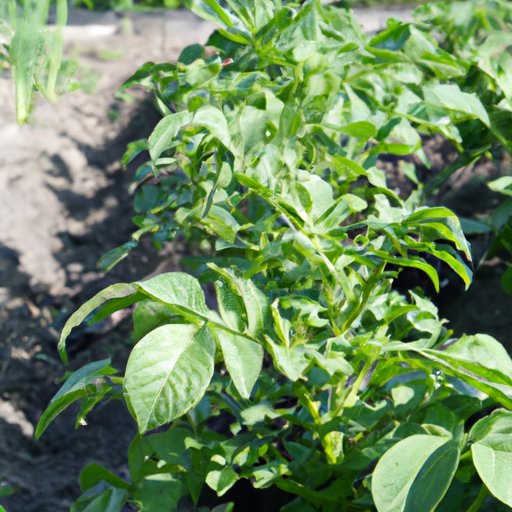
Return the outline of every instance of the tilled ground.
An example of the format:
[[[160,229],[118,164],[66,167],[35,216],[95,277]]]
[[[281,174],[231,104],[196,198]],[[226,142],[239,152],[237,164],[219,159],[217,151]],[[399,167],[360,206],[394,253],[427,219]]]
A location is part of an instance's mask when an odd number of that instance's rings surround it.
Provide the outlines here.
[[[160,117],[151,102],[139,94],[136,102],[129,104],[114,100],[115,91],[140,65],[149,60],[162,61],[175,59],[185,45],[205,40],[213,28],[185,11],[127,16],[73,11],[66,32],[69,53],[75,55],[97,83],[93,94],[79,92],[65,96],[54,105],[39,101],[29,126],[18,126],[15,121],[14,102],[11,79],[7,74],[0,75],[0,444],[0,482],[15,487],[15,494],[0,501],[11,512],[51,512],[68,510],[70,502],[79,495],[78,474],[85,464],[94,460],[120,471],[126,459],[126,450],[134,432],[133,423],[121,403],[106,404],[90,415],[89,426],[74,431],[73,409],[53,424],[40,442],[33,440],[34,425],[57,388],[64,371],[55,350],[60,328],[69,313],[95,292],[114,281],[131,280],[150,274],[161,261],[152,251],[141,248],[106,277],[97,267],[97,260],[105,252],[128,240],[131,232],[131,198],[128,192],[129,173],[121,171],[120,161],[127,143],[148,135]],[[108,323],[99,330],[81,330],[72,341],[72,366],[77,367],[91,360],[110,356],[122,360],[130,341],[129,324],[123,322],[113,331]],[[171,251],[167,256],[171,267],[175,258]]]

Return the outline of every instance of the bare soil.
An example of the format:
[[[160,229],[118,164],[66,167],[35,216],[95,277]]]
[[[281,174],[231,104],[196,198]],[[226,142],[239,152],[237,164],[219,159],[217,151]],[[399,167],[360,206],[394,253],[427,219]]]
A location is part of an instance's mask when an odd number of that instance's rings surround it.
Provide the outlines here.
[[[122,17],[113,13],[101,14],[78,10],[71,13],[70,25],[65,29],[69,55],[75,55],[97,83],[93,93],[78,92],[64,96],[55,104],[38,101],[29,126],[16,125],[12,83],[6,71],[0,77],[0,482],[12,486],[17,492],[0,500],[9,512],[63,512],[79,494],[78,477],[81,469],[89,462],[104,463],[121,472],[135,425],[121,403],[108,403],[90,415],[88,426],[75,430],[73,410],[56,421],[38,443],[33,438],[34,427],[46,405],[58,388],[64,371],[56,352],[59,331],[68,315],[86,299],[112,282],[135,280],[149,274],[165,259],[171,268],[177,258],[171,248],[164,257],[143,246],[106,276],[97,266],[98,258],[107,251],[128,240],[131,233],[132,200],[128,192],[129,173],[121,169],[120,161],[128,143],[148,135],[160,117],[151,101],[139,93],[136,102],[129,104],[113,99],[116,89],[145,61],[172,61],[187,44],[205,41],[213,27],[184,11],[133,14]],[[113,331],[107,322],[98,330],[80,329],[71,342],[72,368],[114,354],[114,363],[121,363],[130,342],[129,325],[123,322]]]

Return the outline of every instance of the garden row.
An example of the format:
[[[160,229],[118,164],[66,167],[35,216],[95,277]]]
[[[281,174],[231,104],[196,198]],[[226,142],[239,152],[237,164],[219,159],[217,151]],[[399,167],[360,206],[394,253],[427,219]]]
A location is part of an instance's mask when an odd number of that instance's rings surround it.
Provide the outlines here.
[[[165,273],[144,281],[113,285],[98,294],[71,316],[63,331],[58,349],[67,364],[66,338],[83,320],[92,323],[133,305],[134,345],[125,369],[119,373],[108,359],[91,363],[71,374],[42,417],[35,435],[40,436],[54,418],[74,401],[82,400],[77,425],[101,399],[123,399],[140,429],[129,451],[129,480],[95,464],[81,472],[82,494],[73,511],[120,510],[128,502],[145,511],[190,509],[203,503],[205,485],[221,497],[245,479],[256,489],[276,488],[285,511],[394,510],[480,510],[492,498],[512,507],[507,477],[512,465],[512,361],[500,343],[485,334],[455,338],[429,296],[420,287],[402,295],[394,284],[404,268],[424,273],[440,294],[439,268],[445,265],[468,287],[472,280],[471,253],[458,217],[444,206],[427,206],[436,188],[459,168],[511,148],[510,115],[512,108],[511,38],[512,6],[500,1],[440,3],[418,8],[414,24],[390,20],[386,29],[372,38],[364,34],[349,11],[313,0],[305,2],[260,0],[250,7],[243,1],[192,0],[193,12],[220,25],[205,45],[188,46],[176,63],[144,64],[120,89],[123,97],[134,85],[150,89],[163,116],[148,139],[131,143],[123,161],[125,165],[146,153],[150,159],[138,168],[133,181],[136,231],[129,242],[101,258],[109,269],[149,236],[157,250],[174,238],[186,241],[190,254],[182,263],[190,272]],[[430,166],[422,144],[435,133],[452,143],[461,155],[438,175],[422,179],[412,162]],[[504,202],[488,220],[465,224],[495,234],[494,252],[510,256],[511,202]],[[407,198],[394,189],[378,161],[387,154],[396,156],[400,173],[416,186]],[[488,185],[510,196],[512,178],[504,177]],[[511,276],[506,272],[502,284],[510,288]]]

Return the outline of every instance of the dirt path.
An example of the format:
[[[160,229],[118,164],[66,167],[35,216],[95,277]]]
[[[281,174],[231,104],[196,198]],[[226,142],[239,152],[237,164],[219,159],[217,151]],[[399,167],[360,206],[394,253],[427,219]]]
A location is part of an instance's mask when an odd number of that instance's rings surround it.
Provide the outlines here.
[[[139,251],[107,277],[97,269],[97,260],[103,253],[128,239],[131,231],[131,199],[127,191],[128,176],[120,169],[120,160],[127,143],[148,135],[159,117],[149,100],[127,105],[113,99],[120,84],[143,62],[175,59],[185,45],[205,40],[212,26],[183,11],[122,17],[112,14],[98,14],[73,10],[66,34],[69,50],[98,79],[94,94],[79,92],[65,96],[56,104],[39,102],[29,126],[18,126],[15,121],[12,83],[7,75],[0,75],[0,481],[16,488],[14,496],[0,499],[9,512],[51,512],[67,510],[72,499],[79,494],[77,483],[80,470],[93,457],[119,471],[126,458],[126,450],[133,434],[133,424],[121,404],[109,404],[91,415],[89,426],[75,432],[72,411],[53,425],[40,443],[32,439],[35,422],[57,387],[64,370],[56,355],[56,340],[64,319],[79,303],[110,282],[142,277],[150,273],[159,262],[151,251]],[[79,348],[73,361],[74,366],[109,355],[112,349],[122,358],[123,348],[129,341],[128,326],[121,326],[107,340],[98,333],[86,331],[74,341]]]

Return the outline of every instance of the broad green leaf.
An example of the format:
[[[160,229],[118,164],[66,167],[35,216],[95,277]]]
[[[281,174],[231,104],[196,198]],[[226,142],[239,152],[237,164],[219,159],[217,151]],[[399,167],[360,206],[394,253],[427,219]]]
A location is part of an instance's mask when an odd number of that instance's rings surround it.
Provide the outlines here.
[[[176,317],[176,313],[164,304],[149,299],[139,303],[136,308],[133,314],[133,334],[135,341],[139,341],[143,337],[154,329],[166,323],[171,323],[170,320],[174,317]]]
[[[151,435],[144,438],[156,455],[158,457],[169,464],[184,464],[184,454],[187,448],[185,442],[188,437],[193,437],[193,432],[187,428],[177,427],[173,427],[164,432]]]
[[[214,233],[224,240],[230,243],[234,243],[238,231],[240,227],[234,217],[225,209],[214,204],[210,209],[207,216],[202,219],[202,223],[209,227]]]
[[[213,470],[209,472],[206,476],[206,482],[210,488],[214,490],[219,497],[226,493],[236,482],[238,479],[238,475],[231,467],[227,467],[219,470]]]
[[[231,287],[229,281],[222,279],[215,282],[215,287],[218,306],[220,314],[223,320],[231,329],[242,332],[245,326],[245,309],[241,298]]]
[[[326,371],[331,377],[338,373],[347,376],[353,375],[354,371],[349,362],[347,361],[342,353],[331,351],[326,355],[324,355],[316,351],[309,351],[309,357],[315,361],[316,365]]]
[[[303,346],[294,346],[288,347],[279,345],[273,342],[267,336],[267,341],[275,366],[288,378],[293,382],[299,380],[303,375],[304,370],[308,367],[309,361],[306,357],[306,353]]]
[[[187,111],[182,111],[184,112],[173,113],[166,116],[159,122],[148,139],[148,146],[150,155],[153,161],[156,161],[164,151],[170,148],[173,144],[177,135],[183,126],[191,122],[192,118],[192,114]]]
[[[247,426],[252,426],[267,419],[275,419],[280,417],[280,413],[271,407],[272,406],[265,402],[260,402],[241,411],[241,416]]]
[[[134,283],[136,288],[154,300],[165,304],[173,308],[178,312],[191,314],[203,318],[209,316],[209,310],[206,304],[204,294],[198,281],[193,277],[185,273],[179,272],[172,272],[158,275],[147,280]]]
[[[193,124],[207,129],[211,136],[219,140],[227,149],[231,149],[231,139],[230,130],[225,116],[222,111],[215,107],[210,105],[208,105],[201,108],[194,113]]]
[[[266,297],[255,285],[251,280],[237,276],[232,270],[221,268],[211,262],[208,267],[224,278],[231,286],[233,291],[241,298],[245,309],[248,330],[251,335],[256,336],[267,330],[270,323],[270,307]]]
[[[128,497],[128,491],[125,489],[121,489],[113,487],[109,487],[92,498],[91,500],[87,493],[73,504],[69,512],[121,512],[123,509]]]
[[[142,510],[147,510],[148,512],[171,511],[177,510],[178,504],[182,496],[187,495],[187,490],[183,482],[179,477],[168,472],[160,472],[148,476],[137,483],[133,493],[133,497],[135,501],[143,504]]]
[[[116,370],[110,366],[111,358],[90,363],[82,367],[71,375],[52,399],[38,422],[35,432],[36,439],[40,437],[54,419],[59,414],[75,401],[100,392],[98,382],[102,377],[114,374]]]
[[[200,401],[204,394],[213,374],[215,343],[207,328],[198,328],[189,324],[170,324],[156,328],[139,341],[132,351],[127,364],[124,385],[127,401],[141,433],[168,423],[183,415]]]
[[[99,307],[106,302],[113,299],[126,298],[132,295],[134,299],[140,300],[140,296],[137,297],[136,290],[131,284],[119,283],[107,287],[85,303],[74,313],[70,317],[63,328],[58,345],[59,353],[63,362],[68,365],[68,358],[65,345],[67,338],[73,328],[81,324],[83,320]]]
[[[488,183],[488,187],[492,190],[512,197],[512,176],[504,176],[499,178]]]
[[[311,224],[314,224],[333,203],[333,191],[331,186],[325,181],[316,175],[304,172],[299,174],[300,183],[308,192],[311,200],[311,204],[308,210],[310,212]]]
[[[82,470],[80,474],[80,486],[83,492],[84,491],[93,487],[103,481],[108,483],[114,487],[121,489],[130,489],[130,483],[124,480],[100,464],[95,463],[91,463]]]
[[[222,351],[225,364],[231,378],[237,390],[243,398],[248,399],[255,384],[261,372],[263,360],[263,350],[262,346],[244,337],[235,335],[221,329],[214,330],[214,332],[219,343]]]
[[[482,481],[493,495],[508,506],[512,508],[512,490],[509,477],[512,464],[512,412],[500,409],[477,422],[470,431],[471,449],[474,464]]]
[[[492,337],[486,334],[464,335],[454,343],[449,345],[444,351],[445,354],[449,354],[458,358],[475,363],[492,370],[496,370],[509,377],[512,385],[512,361],[504,346]]]
[[[450,442],[447,438],[419,434],[408,437],[398,442],[381,457],[374,471],[372,479],[372,495],[378,512],[429,512],[433,511],[448,489],[458,466],[459,452],[455,444]]]
[[[424,86],[423,91],[424,97],[426,102],[432,105],[442,107],[452,111],[458,112],[464,115],[464,117],[475,117],[481,121],[488,127],[490,126],[489,116],[485,108],[476,94],[470,93],[462,92],[458,85],[452,84],[434,84]]]
[[[461,347],[456,347],[457,341],[444,349],[425,349],[412,343],[395,342],[383,347],[383,351],[411,351],[416,352],[439,365],[440,369],[448,374],[453,375],[507,407],[512,408],[512,380],[511,373],[507,370],[510,365],[510,359],[498,342],[489,336],[477,335],[478,339],[476,343],[473,336],[463,337]],[[501,357],[500,362],[496,361],[495,357]],[[485,348],[486,344],[488,348],[488,354]]]
[[[239,120],[243,143],[243,150],[244,154],[248,153],[259,144],[264,143],[265,139],[267,116],[266,112],[250,106],[245,106],[241,111]]]
[[[434,511],[441,500],[448,490],[451,484],[458,466],[460,457],[460,452],[457,442],[450,441],[435,450],[426,461],[415,478],[408,494],[405,506],[405,510],[409,512],[414,512],[419,510],[430,511]]]
[[[232,27],[234,24],[233,16],[227,10],[223,8],[217,0],[187,0],[187,7],[191,9],[196,14],[202,18],[227,27]]]
[[[188,46],[183,49],[179,55],[178,62],[182,63],[187,65],[192,63],[198,59],[204,59],[205,55],[205,48],[200,44],[196,43]]]
[[[370,122],[366,121],[357,121],[341,126],[339,129],[340,132],[361,139],[368,140],[376,136],[377,132],[375,125]]]

